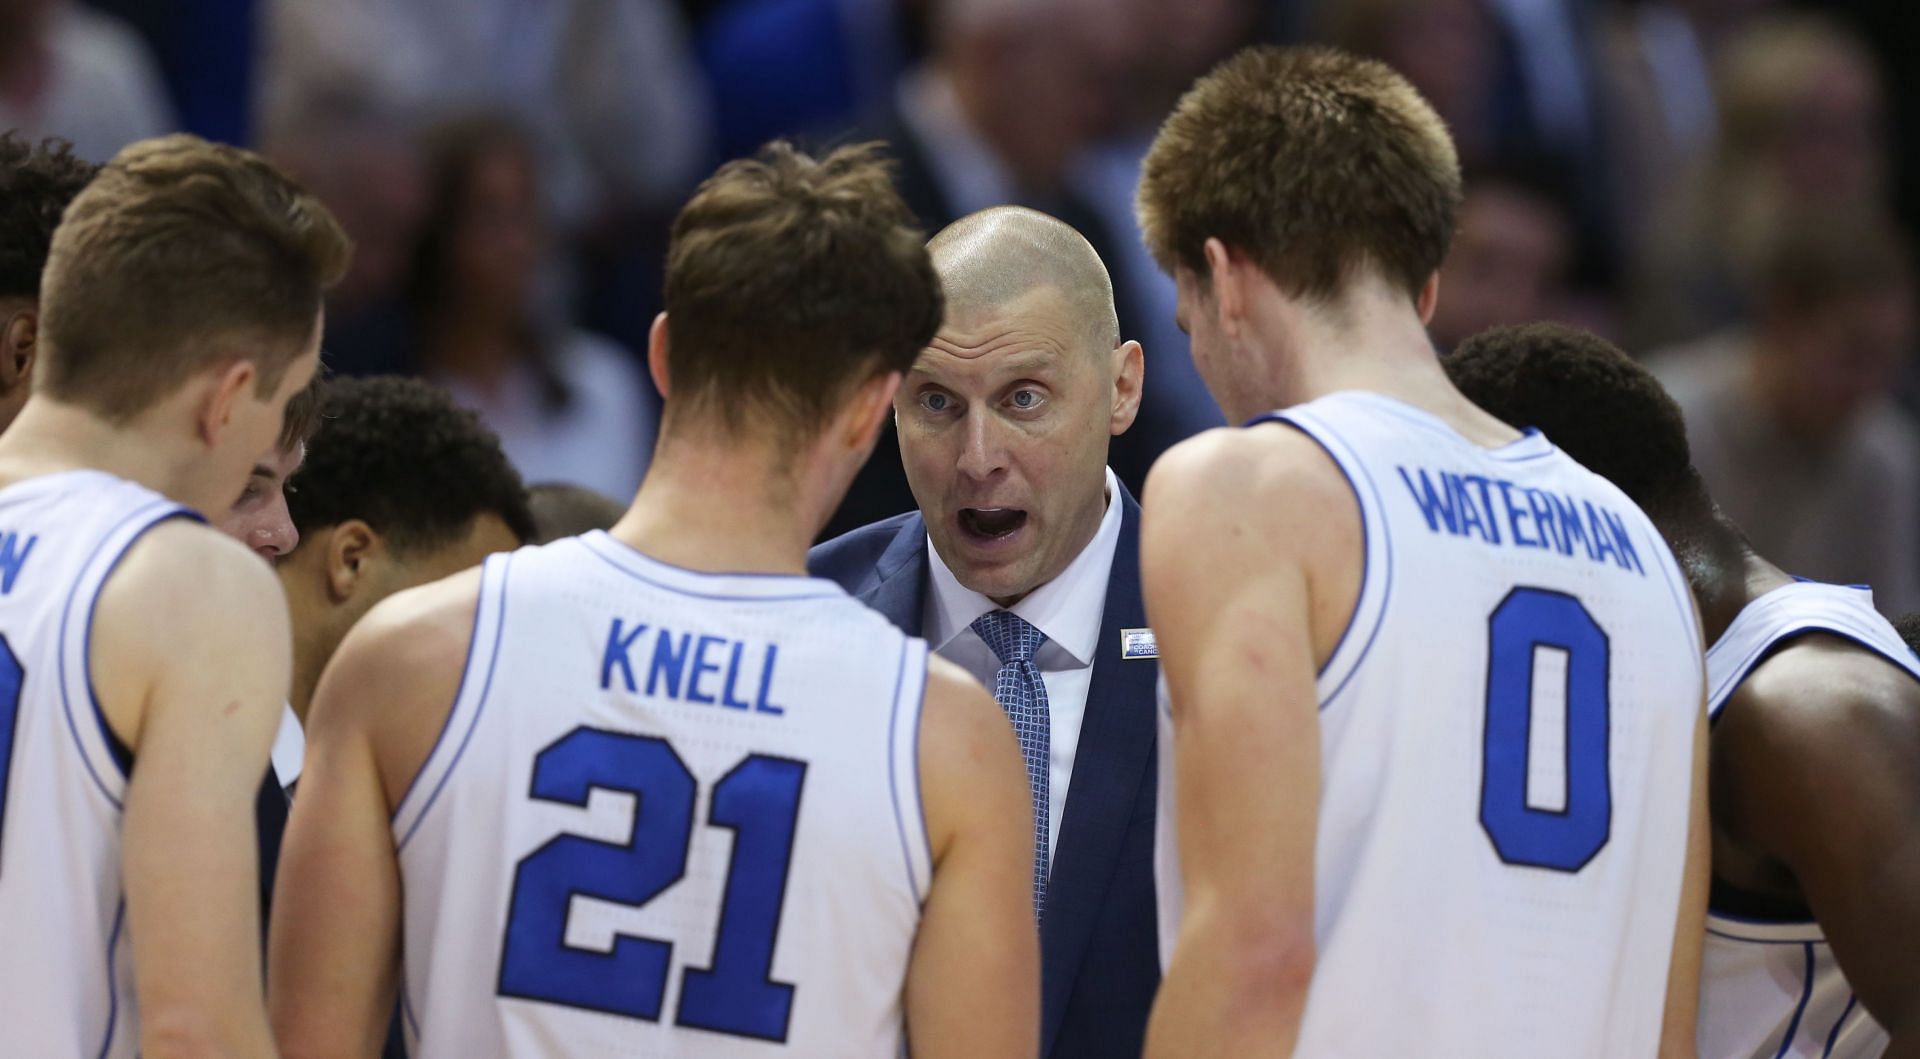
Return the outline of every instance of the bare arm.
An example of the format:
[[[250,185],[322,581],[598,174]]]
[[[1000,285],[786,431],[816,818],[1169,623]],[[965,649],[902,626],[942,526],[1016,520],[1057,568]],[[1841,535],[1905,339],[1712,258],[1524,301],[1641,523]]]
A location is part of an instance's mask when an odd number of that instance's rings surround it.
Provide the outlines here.
[[[1808,637],[1761,666],[1723,712],[1713,736],[1715,820],[1732,840],[1785,866],[1798,884],[1852,986],[1868,1010],[1893,1038],[1887,1056],[1920,1056],[1920,941],[1920,687],[1891,665],[1827,637]]]
[[[905,992],[910,1050],[917,1058],[1030,1057],[1037,1054],[1040,992],[1038,939],[1032,897],[1032,812],[1022,757],[1006,716],[981,687],[952,664],[931,657],[919,749],[926,824],[934,858],[933,879],[913,951]]]
[[[1204,435],[1164,456],[1148,483],[1142,534],[1144,591],[1172,701],[1180,859],[1186,901],[1175,947],[1149,1024],[1148,1057],[1290,1055],[1297,1038],[1314,965],[1314,860],[1320,772],[1313,592],[1309,571],[1320,565],[1337,571],[1342,542],[1358,568],[1359,508],[1338,469],[1303,435],[1274,430],[1260,440]]]
[[[284,598],[270,570],[244,548],[199,525],[179,521],[155,527],[132,548],[103,590],[95,612],[91,671],[111,728],[133,749],[136,762],[123,806],[123,872],[141,1026],[141,1052],[147,1056],[259,1056],[273,1053],[262,998],[254,807],[290,679],[290,634]],[[164,616],[165,632],[156,636],[154,616]]]
[[[398,861],[389,827],[393,785],[382,763],[395,759],[395,743],[416,768],[425,751],[411,733],[430,727],[436,732],[457,691],[478,585],[477,574],[467,574],[392,598],[375,608],[349,634],[319,683],[309,719],[306,765],[282,853],[275,894],[275,908],[299,912],[275,915],[271,925],[269,996],[274,1031],[286,1056],[374,1056],[380,1053],[398,989],[402,893]]]
[[[1707,770],[1709,733],[1703,700],[1694,730],[1693,773],[1689,817],[1686,863],[1670,964],[1659,1055],[1663,1059],[1691,1059],[1696,1055],[1698,1031],[1698,1002],[1708,899],[1711,881],[1711,825],[1708,808]]]

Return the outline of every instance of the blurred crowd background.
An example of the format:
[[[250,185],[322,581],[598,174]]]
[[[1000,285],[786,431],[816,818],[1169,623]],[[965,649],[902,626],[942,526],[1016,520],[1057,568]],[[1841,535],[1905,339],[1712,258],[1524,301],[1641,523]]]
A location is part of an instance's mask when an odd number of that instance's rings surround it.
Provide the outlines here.
[[[1173,289],[1143,250],[1131,208],[1140,159],[1157,124],[1196,75],[1244,43],[1320,41],[1383,59],[1410,77],[1447,120],[1462,152],[1467,198],[1431,332],[1442,351],[1486,326],[1545,318],[1576,323],[1609,336],[1655,367],[1687,413],[1698,469],[1762,552],[1812,579],[1872,584],[1889,614],[1920,608],[1920,386],[1913,239],[1920,216],[1920,6],[1903,0],[694,0],[0,0],[0,126],[70,139],[82,155],[103,161],[129,141],[178,128],[263,150],[329,202],[359,246],[353,269],[332,300],[325,353],[335,372],[424,374],[485,416],[529,481],[570,480],[624,499],[643,477],[660,405],[642,363],[672,213],[706,172],[778,135],[816,145],[877,137],[893,144],[902,191],[929,231],[989,204],[1022,202],[1070,221],[1095,245],[1113,273],[1123,331],[1145,345],[1149,381],[1143,418],[1115,449],[1114,468],[1133,485],[1166,446],[1220,421],[1173,322]],[[910,505],[886,442],[830,533]]]

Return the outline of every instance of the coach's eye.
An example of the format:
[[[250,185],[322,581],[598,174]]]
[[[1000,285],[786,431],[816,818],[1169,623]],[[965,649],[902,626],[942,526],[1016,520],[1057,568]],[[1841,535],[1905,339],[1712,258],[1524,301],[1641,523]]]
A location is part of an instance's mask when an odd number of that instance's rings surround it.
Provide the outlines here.
[[[1011,394],[1010,401],[1018,410],[1032,410],[1040,406],[1044,402],[1040,392],[1031,388],[1023,388]]]
[[[948,395],[935,391],[931,391],[921,395],[920,402],[923,408],[932,413],[942,413],[950,409],[952,402]]]

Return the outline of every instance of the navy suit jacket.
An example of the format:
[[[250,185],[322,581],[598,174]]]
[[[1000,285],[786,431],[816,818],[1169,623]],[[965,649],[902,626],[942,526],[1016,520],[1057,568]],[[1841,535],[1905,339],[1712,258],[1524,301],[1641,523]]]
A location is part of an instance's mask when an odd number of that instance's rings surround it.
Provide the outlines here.
[[[1122,660],[1120,630],[1146,627],[1138,564],[1139,506],[1121,486],[1122,523],[1111,572],[1083,723],[1054,854],[1042,925],[1042,1057],[1057,1058],[1139,1056],[1159,975],[1153,869],[1157,660]],[[809,563],[813,575],[833,580],[909,634],[920,637],[929,578],[928,539],[922,517],[916,511],[858,529],[814,548]]]

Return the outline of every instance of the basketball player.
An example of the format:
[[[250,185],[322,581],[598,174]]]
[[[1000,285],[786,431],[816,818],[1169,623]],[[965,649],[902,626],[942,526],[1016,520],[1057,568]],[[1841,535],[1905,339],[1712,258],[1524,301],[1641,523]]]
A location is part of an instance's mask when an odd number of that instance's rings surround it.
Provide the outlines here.
[[[941,321],[940,289],[918,235],[871,148],[845,148],[818,162],[779,143],[710,177],[676,219],[668,254],[665,313],[653,326],[649,365],[667,403],[658,449],[645,484],[615,529],[489,559],[482,570],[394,596],[352,630],[321,682],[311,718],[310,760],[291,828],[276,901],[304,912],[273,924],[269,1003],[282,1047],[291,1054],[366,1054],[398,988],[413,1056],[740,1055],[783,1042],[794,1054],[895,1057],[908,1034],[916,1056],[1034,1055],[1039,981],[1027,796],[1021,758],[1004,716],[982,689],[832,584],[804,576],[807,549],[873,447],[900,378]]]
[[[323,290],[343,271],[349,245],[326,210],[256,156],[182,135],[130,145],[74,200],[54,237],[43,286],[34,392],[0,444],[0,837],[0,1030],[8,1055],[268,1055],[272,1048],[263,1006],[251,812],[288,687],[288,616],[270,570],[239,545],[205,525],[196,511],[222,512],[239,494],[256,457],[274,444],[286,402],[316,371]]]
[[[1692,465],[1681,411],[1652,375],[1600,338],[1567,328],[1538,325],[1491,330],[1465,342],[1445,366],[1463,393],[1510,423],[1536,425],[1584,464],[1619,485],[1649,514],[1682,562],[1711,645],[1706,653],[1711,724],[1712,899],[1706,931],[1699,1037],[1701,1055],[1715,1059],[1912,1056],[1920,1050],[1920,737],[1920,660],[1875,608],[1868,589],[1799,581],[1753,552],[1740,530],[1719,513]]]
[[[1448,384],[1425,332],[1460,193],[1455,151],[1434,111],[1388,67],[1327,50],[1254,48],[1220,65],[1183,98],[1147,155],[1138,203],[1149,247],[1176,279],[1179,315],[1204,380],[1239,429],[1208,432],[1171,451],[1151,473],[1142,534],[1144,591],[1170,693],[1175,803],[1162,848],[1178,855],[1185,899],[1171,869],[1162,876],[1171,959],[1149,1030],[1149,1055],[1647,1056],[1691,1041],[1706,849],[1697,733],[1703,722],[1699,628],[1676,564],[1651,524],[1622,493],[1534,434],[1521,434],[1471,405]]]
[[[50,139],[35,145],[15,132],[0,133],[0,432],[15,419],[30,394],[32,369],[37,355],[41,281],[52,237],[64,210],[100,167],[73,154],[70,143]]]

